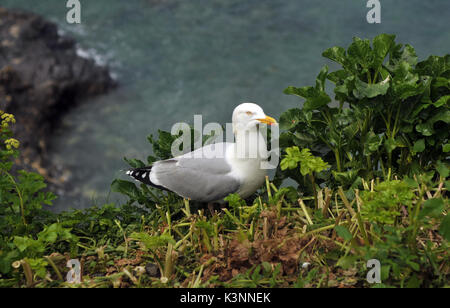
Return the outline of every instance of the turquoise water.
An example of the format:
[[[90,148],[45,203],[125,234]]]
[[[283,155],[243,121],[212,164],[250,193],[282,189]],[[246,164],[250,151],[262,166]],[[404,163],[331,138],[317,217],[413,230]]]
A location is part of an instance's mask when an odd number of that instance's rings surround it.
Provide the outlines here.
[[[64,0],[0,0],[2,6],[24,8],[43,15],[58,24],[63,32],[76,38],[83,54],[91,55],[101,64],[108,64],[121,87],[107,95],[93,99],[74,109],[65,119],[56,133],[52,151],[53,159],[70,170],[69,180],[77,196],[61,196],[56,204],[58,210],[74,207],[81,208],[90,206],[94,202],[115,201],[118,196],[108,194],[110,182],[121,175],[120,169],[127,168],[122,156],[145,159],[152,151],[145,137],[159,129],[169,130],[175,122],[185,121],[193,123],[193,114],[203,114],[203,124],[212,121],[223,123],[229,121],[234,107],[244,101],[253,101],[262,106],[267,114],[278,117],[283,110],[297,106],[298,98],[283,95],[282,90],[289,85],[309,85],[314,83],[315,77],[323,64],[331,64],[321,57],[322,50],[335,45],[348,46],[353,36],[370,38],[382,32],[397,34],[397,41],[412,44],[422,59],[429,54],[447,54],[450,50],[450,0],[382,0],[382,24],[368,24],[366,20],[366,1],[344,0],[153,0],[130,0],[126,1],[100,0],[82,0],[82,25],[68,25],[65,20],[66,9]]]

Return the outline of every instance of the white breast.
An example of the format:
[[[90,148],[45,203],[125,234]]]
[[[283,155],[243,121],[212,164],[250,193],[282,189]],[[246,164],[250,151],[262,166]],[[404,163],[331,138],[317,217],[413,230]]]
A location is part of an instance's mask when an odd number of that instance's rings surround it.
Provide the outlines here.
[[[234,145],[227,149],[227,154],[226,159],[232,167],[232,172],[228,175],[232,176],[240,181],[241,185],[237,192],[242,198],[246,198],[252,195],[256,190],[262,186],[265,180],[266,170],[261,168],[261,159],[259,158],[244,159],[235,157]]]

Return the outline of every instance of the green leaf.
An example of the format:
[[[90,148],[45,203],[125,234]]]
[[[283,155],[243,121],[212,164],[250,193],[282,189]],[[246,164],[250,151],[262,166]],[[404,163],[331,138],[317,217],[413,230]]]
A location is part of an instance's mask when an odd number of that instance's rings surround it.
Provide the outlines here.
[[[450,242],[450,215],[448,214],[447,214],[442,221],[439,228],[439,232],[444,239]]]
[[[373,49],[376,57],[374,63],[374,68],[378,68],[383,62],[385,58],[389,52],[395,45],[394,41],[395,39],[395,35],[381,34],[380,34],[373,39]]]
[[[145,167],[145,165],[141,160],[135,159],[127,159],[126,157],[122,158],[133,168],[140,168]]]
[[[440,198],[433,198],[425,201],[425,202],[422,209],[419,214],[419,219],[422,219],[426,216],[435,217],[442,215],[442,211],[444,210],[444,201]]]
[[[411,261],[406,261],[407,264],[411,266],[412,269],[413,267],[413,270],[418,271],[420,270],[420,267],[418,263]]]
[[[355,168],[350,170],[342,172],[332,171],[333,176],[337,182],[338,182],[343,185],[349,185],[353,183],[354,183],[358,176],[358,172],[361,170],[359,168]]]
[[[22,252],[28,248],[29,247],[33,245],[35,241],[27,237],[25,237],[15,236],[13,242],[16,247]]]
[[[280,125],[280,129],[284,130],[288,130],[294,128],[301,120],[301,110],[297,108],[293,108],[286,111],[281,115],[279,125]]]
[[[419,75],[414,72],[410,64],[405,61],[401,61],[397,66],[395,70],[392,84],[392,88],[395,95],[398,101],[404,100],[412,96],[418,95],[424,92],[424,88],[426,88],[427,82],[423,83],[419,82]]]
[[[401,61],[405,61],[412,66],[414,66],[417,64],[418,58],[416,54],[415,50],[411,45],[407,44],[406,44],[402,52],[401,57]]]
[[[290,86],[284,90],[284,93],[290,95],[296,95],[305,98],[306,100],[303,106],[304,111],[319,109],[321,107],[326,105],[331,102],[331,99],[326,92],[322,91],[310,86],[298,88]]]
[[[440,161],[437,161],[436,165],[436,169],[439,173],[441,177],[445,179],[446,178],[449,176],[449,167],[444,163]]]
[[[436,122],[440,121],[444,122],[449,125],[450,121],[450,110],[445,110],[447,111],[438,113],[424,123],[423,123],[416,125],[416,130],[421,133],[425,136],[430,136],[434,134],[435,132],[433,127]]]
[[[417,124],[416,126],[416,130],[424,136],[432,136],[434,132],[434,130],[432,126],[429,122],[424,122],[426,123]]]
[[[374,55],[372,50],[370,46],[370,41],[361,39],[357,37],[353,38],[353,43],[349,47],[347,51],[349,57],[354,64],[358,64],[365,68],[369,68],[373,61]]]
[[[42,258],[37,258],[33,259],[29,258],[25,258],[25,259],[30,266],[33,271],[37,276],[41,278],[45,278],[47,276],[47,272],[46,267],[48,264],[48,262]]]
[[[326,90],[325,89],[325,82],[327,78],[328,70],[328,66],[325,65],[321,70],[319,73],[319,74],[316,79],[316,89],[322,91]]]
[[[450,95],[445,95],[440,98],[435,102],[432,104],[436,107],[440,107],[446,105],[450,99]]]
[[[424,139],[420,139],[415,142],[413,147],[413,151],[419,153],[424,151],[425,149],[425,141]]]
[[[350,77],[350,75],[348,71],[341,69],[343,70],[339,70],[329,73],[328,72],[327,79],[329,80],[336,84],[341,82],[341,81],[346,79],[346,78]]]
[[[124,194],[130,197],[130,199],[134,199],[134,200],[138,199],[138,198],[140,194],[139,190],[133,182],[117,179],[112,182],[111,187],[112,192],[116,192]]]
[[[131,239],[141,242],[145,245],[146,249],[151,249],[159,247],[165,246],[169,243],[173,244],[174,245],[176,243],[174,239],[170,235],[166,234],[163,234],[159,236],[152,236],[147,233],[143,232],[133,232],[130,236]]]
[[[384,144],[387,152],[390,153],[395,149],[398,147],[401,147],[403,144],[395,139],[391,138],[389,138],[385,140]]]
[[[447,144],[443,144],[442,147],[442,151],[445,153],[450,152],[450,143],[445,143]]]
[[[450,80],[449,78],[441,77],[437,77],[434,81],[433,86],[434,88],[445,87],[449,89],[450,89]]]
[[[338,266],[344,269],[348,269],[349,268],[354,267],[358,259],[358,256],[352,255],[347,255],[342,257],[337,261],[336,266]]]
[[[324,170],[329,168],[330,166],[319,157],[315,157],[310,153],[310,149],[305,148],[300,151],[297,146],[293,146],[285,149],[287,154],[281,162],[280,166],[282,170],[293,169],[297,167],[300,162],[300,173],[304,176],[311,173],[316,172],[320,172]]]
[[[322,56],[327,58],[340,64],[343,65],[346,63],[346,52],[344,48],[340,47],[333,47],[326,50],[322,53]]]
[[[384,281],[388,279],[389,278],[389,274],[391,267],[390,265],[382,265],[381,268],[381,277],[380,277],[382,281]]]
[[[339,226],[339,225],[335,227],[336,232],[338,236],[342,237],[345,241],[348,241],[352,239],[352,235],[351,234],[347,228],[343,226]]]
[[[449,65],[444,57],[434,56],[430,56],[428,59],[417,64],[417,70],[423,75],[427,75],[433,77],[438,77],[442,75],[442,74],[450,69]]]
[[[226,197],[223,199],[227,202],[228,202],[230,207],[235,208],[240,207],[245,205],[245,201],[243,200],[242,199],[238,194],[234,193],[235,194],[230,194]]]
[[[369,132],[369,133],[364,144],[364,155],[368,156],[377,151],[380,146],[382,143],[382,138],[381,138],[373,132],[373,130]]]
[[[356,98],[360,99],[365,98],[373,98],[380,95],[385,95],[390,86],[389,81],[389,77],[385,79],[385,80],[375,84],[369,84],[365,82],[361,81],[358,77],[355,81],[355,85],[356,87],[353,93]]]

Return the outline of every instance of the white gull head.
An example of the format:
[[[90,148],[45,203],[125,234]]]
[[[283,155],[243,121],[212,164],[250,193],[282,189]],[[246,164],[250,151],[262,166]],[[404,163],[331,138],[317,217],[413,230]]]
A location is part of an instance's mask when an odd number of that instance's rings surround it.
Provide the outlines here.
[[[233,131],[235,135],[239,132],[248,131],[256,128],[258,124],[263,123],[270,125],[278,123],[272,118],[266,115],[263,110],[259,105],[252,103],[247,102],[239,105],[234,109],[232,117]]]

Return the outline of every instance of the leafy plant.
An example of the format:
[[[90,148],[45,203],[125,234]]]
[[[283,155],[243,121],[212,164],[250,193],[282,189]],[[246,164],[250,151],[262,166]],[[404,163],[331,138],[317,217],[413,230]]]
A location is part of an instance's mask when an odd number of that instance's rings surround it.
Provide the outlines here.
[[[295,169],[300,164],[300,172],[302,176],[309,176],[311,183],[313,191],[313,195],[317,197],[317,191],[315,178],[315,174],[323,171],[331,167],[319,157],[313,156],[308,148],[305,148],[300,151],[297,146],[293,146],[285,149],[287,155],[283,159],[280,164],[281,170],[291,169]],[[315,201],[316,209],[318,206],[317,199],[315,197]]]
[[[324,51],[323,56],[337,63],[342,68],[330,73],[327,66],[323,67],[317,77],[315,87],[287,87],[284,93],[305,98],[304,107],[291,109],[282,114],[279,126],[286,131],[280,137],[280,144],[284,147],[298,146],[311,148],[313,154],[320,156],[331,165],[331,170],[321,178],[330,187],[341,185],[348,187],[360,184],[362,178],[382,177],[388,181],[395,175],[413,175],[435,168],[438,161],[448,161],[448,144],[450,116],[450,54],[443,57],[432,56],[419,63],[413,47],[409,45],[396,44],[394,35],[381,34],[375,37],[372,42],[355,37],[349,48],[333,47]],[[327,80],[334,84],[334,92],[335,104],[329,104],[333,101],[324,88]],[[279,178],[292,177],[300,184],[304,182],[291,172],[282,172],[278,172]]]
[[[16,123],[13,115],[0,111],[1,122],[0,137],[0,202],[3,206],[0,207],[0,228],[3,234],[8,234],[12,233],[19,234],[28,228],[28,226],[35,212],[41,209],[43,204],[50,205],[56,197],[53,193],[43,191],[46,185],[42,176],[38,174],[21,170],[18,171],[18,177],[11,172],[13,165],[13,160],[18,157],[19,141],[13,138],[13,135],[9,125]]]
[[[414,194],[406,183],[398,180],[388,181],[381,183],[375,187],[374,191],[364,191],[361,193],[362,203],[361,212],[364,218],[372,222],[393,225],[396,221],[397,217],[401,215],[400,211],[402,206],[403,206],[412,213],[412,202]]]

